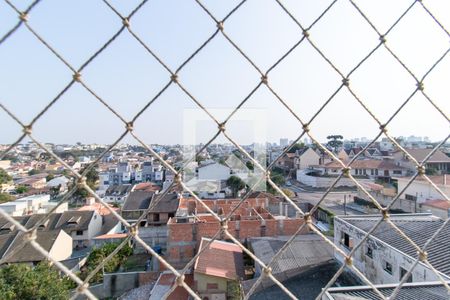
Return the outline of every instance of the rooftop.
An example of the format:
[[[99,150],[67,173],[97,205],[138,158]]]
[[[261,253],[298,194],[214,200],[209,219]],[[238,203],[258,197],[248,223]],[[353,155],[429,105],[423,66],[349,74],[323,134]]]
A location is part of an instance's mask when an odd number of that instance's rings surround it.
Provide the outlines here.
[[[445,300],[449,299],[449,293],[445,286],[440,282],[423,282],[419,283],[405,283],[401,288],[395,299],[400,300],[420,299],[437,300]],[[328,299],[333,300],[356,299],[378,300],[379,298],[378,294],[369,286],[357,286],[355,287],[340,287],[330,288],[327,293]],[[385,285],[376,285],[377,289],[386,297],[390,296],[398,284],[387,284]]]
[[[442,230],[430,244],[427,249],[429,262],[439,271],[450,276],[450,260],[445,258],[450,257],[450,247],[447,246],[450,244],[450,223],[444,224],[442,219],[435,217],[430,214],[400,214],[390,216],[390,220],[413,241],[420,247],[423,247],[430,237],[440,228],[444,226]],[[395,230],[386,222],[382,222],[372,234],[372,236],[411,257],[417,258],[417,250]],[[334,219],[338,220],[342,220],[354,226],[364,232],[368,232],[380,218],[380,216],[370,215],[364,216],[339,216]]]
[[[242,249],[233,243],[215,240],[207,246],[206,244],[211,240],[206,238],[202,238],[199,249],[205,249],[197,258],[194,267],[194,272],[212,276],[226,278],[232,280],[236,280],[244,276],[243,260]]]

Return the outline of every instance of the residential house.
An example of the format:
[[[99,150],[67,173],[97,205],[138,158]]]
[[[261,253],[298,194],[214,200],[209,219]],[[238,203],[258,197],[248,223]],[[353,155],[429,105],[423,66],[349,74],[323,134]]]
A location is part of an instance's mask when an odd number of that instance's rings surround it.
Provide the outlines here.
[[[413,182],[409,184],[410,178],[395,178],[398,184],[398,192],[402,191],[406,188],[404,192],[400,197],[400,198],[408,200],[421,204],[428,200],[440,200],[444,199],[443,195],[436,190],[425,178],[418,176]],[[428,175],[427,177],[446,195],[450,195],[450,176],[445,174],[443,175],[434,175],[436,176]]]
[[[93,238],[101,233],[102,227],[102,218],[97,211],[93,210],[91,211],[67,211],[61,214],[60,215],[57,222],[55,227],[63,229],[67,233],[72,237],[73,243],[73,247],[76,249],[82,248],[90,246]]]
[[[382,222],[356,251],[353,255],[353,265],[369,279],[373,284],[391,284],[398,283],[412,267],[418,255],[415,247],[406,240],[387,222]],[[450,223],[446,223],[441,219],[430,214],[401,214],[390,216],[390,220],[414,242],[418,247],[423,248],[428,239],[439,229],[444,226],[440,233],[427,247],[428,261],[437,271],[444,280],[450,280],[450,260],[442,258],[450,257],[450,247],[442,247],[450,242]],[[348,253],[365,238],[365,236],[379,221],[380,215],[365,215],[363,216],[338,216],[334,218],[334,244],[341,249],[344,253]],[[411,282],[438,281],[440,277],[426,264],[419,261],[406,281]],[[336,259],[343,263],[345,258],[339,252],[335,251]]]
[[[450,201],[446,200],[434,200],[430,199],[421,204],[420,207],[422,212],[428,212],[444,220],[447,220],[450,216]]]
[[[25,238],[24,233],[18,230],[13,224],[8,222],[4,219],[0,219],[0,259],[4,263],[8,264],[15,263],[26,263],[35,265],[39,262],[48,259],[44,255],[39,252],[29,243],[22,244],[22,240]],[[72,255],[72,238],[64,230],[60,229],[46,231],[38,230],[36,233],[36,241],[42,248],[48,252],[51,258],[57,261],[61,261],[67,259]]]
[[[200,166],[196,169],[197,179],[200,180],[217,180],[215,181],[223,180],[227,180],[231,175],[231,170],[229,167],[216,162],[211,163]]]
[[[156,192],[141,190],[136,191],[132,191],[126,199],[123,205],[121,213],[123,218],[129,223],[133,223],[137,221],[146,211],[149,207],[152,200]],[[140,226],[146,226],[146,221],[145,219],[141,222]]]
[[[449,295],[448,290],[444,284],[440,281],[434,282],[404,283],[395,298],[398,299],[424,299],[445,300],[449,300]],[[346,286],[342,287],[331,287],[324,293],[321,299],[324,300],[349,300],[372,299],[378,299],[380,298],[372,286]],[[378,285],[378,284],[374,286],[383,295],[388,297],[395,291],[399,284],[388,284]]]
[[[63,203],[59,205],[57,202],[50,202],[50,195],[44,194],[38,194],[36,195],[32,195],[20,198],[13,201],[8,202],[0,204],[0,206],[4,211],[12,216],[22,216],[32,214],[39,214],[47,213],[52,210],[56,206],[58,206],[54,212],[63,212],[68,210],[68,203]]]
[[[203,238],[200,243],[199,251],[203,250],[196,260],[194,266],[194,285],[195,289],[202,299],[212,299],[225,300],[232,296],[230,292],[233,288],[239,292],[240,280],[243,280],[244,274],[243,258],[242,249],[236,244],[223,241],[215,240],[211,242],[211,239]]]
[[[132,190],[133,185],[129,184],[121,184],[119,185],[110,185],[105,192],[104,198],[103,198],[105,202],[110,203],[124,203],[125,200],[128,196]]]
[[[356,160],[351,164],[351,168],[350,173],[354,176],[362,176],[373,179],[380,178],[389,178],[395,176],[406,176],[407,172],[407,169],[394,163],[394,162],[390,160],[370,159],[364,159],[360,160]],[[321,166],[316,166],[315,168],[324,172],[324,174],[333,175],[339,175],[342,169],[342,165],[338,162],[332,162]],[[346,164],[349,162],[343,162]]]
[[[432,154],[430,158],[426,161],[425,166],[426,169],[432,169],[436,171],[441,174],[450,174],[450,158],[438,148],[437,151]],[[412,172],[416,172],[416,166],[414,162],[410,160],[408,156],[400,150],[397,150],[393,155],[397,161],[403,166],[407,168]],[[405,149],[418,163],[422,163],[432,150],[433,149]]]

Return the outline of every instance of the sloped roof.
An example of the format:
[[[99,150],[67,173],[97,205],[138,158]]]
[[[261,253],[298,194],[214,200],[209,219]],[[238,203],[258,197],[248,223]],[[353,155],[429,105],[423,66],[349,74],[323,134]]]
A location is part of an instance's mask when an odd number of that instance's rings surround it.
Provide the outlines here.
[[[144,210],[148,208],[153,197],[155,193],[150,191],[146,191],[138,190],[140,191],[135,191],[131,192],[125,201],[125,202],[122,208],[122,211],[136,210]]]
[[[222,241],[215,240],[207,246],[205,245],[211,240],[206,238],[202,238],[199,249],[203,249],[207,247],[196,260],[194,267],[194,272],[212,276],[226,278],[232,280],[237,280],[244,277],[243,259],[242,250],[236,244]]]
[[[421,282],[419,283],[407,283],[403,284],[395,299],[402,300],[419,299],[442,300],[447,300],[449,296],[447,289],[441,282]],[[355,286],[351,287],[337,287],[339,288],[332,287],[327,291],[333,300],[342,300],[359,299],[376,300],[380,299],[377,293],[370,286]],[[375,285],[380,292],[386,297],[389,297],[394,291],[398,284],[391,284],[389,285]]]
[[[179,198],[177,193],[168,193],[161,198],[158,195],[153,198],[152,202],[156,202],[156,205],[149,211],[153,213],[164,212],[176,212],[178,208],[179,204]]]
[[[132,185],[130,184],[123,184],[121,185],[110,185],[106,191],[105,194],[105,196],[122,196],[129,193],[131,191],[132,187]]]
[[[22,232],[17,231],[7,235],[0,235],[0,258],[4,258],[10,253],[14,251],[15,253],[4,262],[6,263],[31,262],[37,261],[41,261],[45,259],[45,257],[28,243],[21,245],[22,240],[24,235]],[[66,234],[60,232],[63,230],[52,230],[48,231],[36,231],[36,242],[39,243],[42,248],[49,252],[53,247],[55,242],[60,234]],[[70,243],[69,247],[73,246]]]
[[[405,214],[403,215],[391,215],[390,219],[401,230],[420,247],[422,248],[428,240],[445,222],[437,217],[433,217],[429,214]],[[450,276],[450,259],[444,259],[450,257],[450,247],[443,247],[450,244],[450,223],[447,223],[442,230],[437,236],[429,245],[427,249],[429,262],[439,271]],[[417,250],[386,222],[382,222],[371,235],[394,248],[412,257],[417,257]],[[365,232],[368,232],[375,224],[379,220],[380,216],[373,216],[368,215],[364,216],[341,216],[337,218],[347,222]]]
[[[420,163],[421,163],[432,150],[433,149],[405,149],[406,151]],[[428,163],[439,162],[443,162],[450,163],[450,158],[439,149],[427,160]]]

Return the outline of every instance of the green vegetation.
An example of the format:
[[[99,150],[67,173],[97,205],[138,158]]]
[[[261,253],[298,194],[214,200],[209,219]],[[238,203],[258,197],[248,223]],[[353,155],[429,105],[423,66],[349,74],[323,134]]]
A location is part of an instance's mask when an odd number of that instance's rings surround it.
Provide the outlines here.
[[[13,200],[14,198],[13,196],[7,193],[0,193],[0,204],[3,203],[8,202]]]
[[[271,173],[270,177],[273,182],[279,187],[281,188],[281,186],[285,184],[285,179],[283,175],[275,170],[275,167],[274,169]],[[273,194],[276,194],[277,192],[268,182],[267,184],[267,191]]]
[[[298,150],[303,149],[305,146],[303,142],[299,142],[301,143],[297,143],[292,146],[293,147],[289,149],[287,153],[294,153]]]
[[[46,182],[48,182],[55,178],[55,175],[54,174],[50,174],[46,176]]]
[[[35,175],[41,173],[39,171],[35,169],[30,169],[32,170],[28,171],[28,175],[30,176]]]
[[[99,178],[98,172],[95,168],[95,166],[89,170],[86,175],[86,183],[92,190],[96,190],[97,182]],[[77,189],[77,190],[73,195],[74,198],[81,198],[83,199],[89,196],[89,192],[83,188],[84,189]],[[81,169],[79,173],[83,173],[85,169]],[[68,189],[72,189],[74,184],[72,182],[72,186]]]
[[[17,194],[21,194],[26,193],[29,189],[28,187],[23,185],[20,185],[16,187],[15,191]]]
[[[51,267],[49,263],[45,262],[41,262],[34,268],[25,264],[17,264],[7,265],[1,268],[0,269],[0,291],[1,299],[5,300],[22,299],[37,299],[42,300],[49,299],[56,300],[69,298],[69,279],[61,277],[58,271]]]
[[[119,243],[109,243],[102,246],[102,247],[93,249],[89,255],[85,264],[81,272],[80,277],[84,280],[87,276],[90,273],[109,255],[116,249]],[[107,273],[113,272],[117,271],[121,264],[125,262],[128,256],[129,256],[133,253],[133,249],[127,243],[123,248],[107,262],[103,269]],[[90,283],[97,283],[103,281],[103,272],[101,271],[96,273],[90,281]]]
[[[4,184],[9,182],[12,181],[12,178],[4,169],[0,168],[0,184]]]
[[[237,197],[238,192],[244,188],[246,187],[246,185],[244,181],[239,177],[235,176],[230,176],[232,177],[228,178],[226,182],[229,187],[230,187],[232,191],[233,197]]]
[[[330,148],[337,152],[337,149],[343,145],[343,140],[342,142],[343,136],[341,135],[329,135],[331,136],[327,136],[327,138],[329,141],[327,143],[328,148]]]

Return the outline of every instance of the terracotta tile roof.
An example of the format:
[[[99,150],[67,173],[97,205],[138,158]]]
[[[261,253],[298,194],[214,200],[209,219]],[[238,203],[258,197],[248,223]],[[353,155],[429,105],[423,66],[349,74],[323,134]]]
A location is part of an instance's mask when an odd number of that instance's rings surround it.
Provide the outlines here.
[[[210,244],[207,247],[196,260],[194,267],[194,272],[219,277],[235,280],[243,277],[244,274],[242,250],[236,244],[222,241],[215,240]],[[200,249],[203,249],[210,240],[206,238],[202,238]]]
[[[428,154],[433,150],[431,149],[405,149],[410,155],[416,159],[419,163],[423,161]],[[449,157],[440,150],[438,149],[427,161],[428,163],[439,162],[443,162],[450,163],[450,157]]]
[[[162,189],[159,186],[151,182],[143,182],[138,184],[134,187],[134,191],[141,190],[153,192],[159,191]]]
[[[423,205],[432,207],[445,210],[450,209],[450,201],[444,200],[440,200],[430,199],[428,200],[421,205]]]

